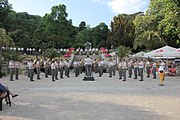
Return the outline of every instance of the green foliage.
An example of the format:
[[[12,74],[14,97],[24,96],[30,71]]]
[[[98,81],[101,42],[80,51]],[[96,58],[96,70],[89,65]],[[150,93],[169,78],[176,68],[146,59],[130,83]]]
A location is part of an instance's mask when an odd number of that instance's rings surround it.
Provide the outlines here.
[[[85,48],[85,45],[81,43],[76,43],[71,47],[78,48]]]
[[[114,17],[112,22],[111,23],[111,29],[109,33],[108,39],[113,46],[116,47],[120,45],[129,46],[127,47],[132,47],[133,45],[134,39],[134,35],[135,27],[133,23],[134,17],[135,19],[136,14],[128,15],[124,14],[120,14],[120,15]]]
[[[121,61],[124,57],[127,57],[130,52],[131,48],[130,50],[130,47],[126,47],[122,45],[120,45],[120,47],[119,45],[117,49],[118,51],[118,56]]]
[[[3,54],[4,60],[10,61],[9,60],[17,61],[21,61],[20,62],[24,60],[26,57],[27,56],[25,56],[20,52],[9,50],[5,50],[4,52],[3,50]]]
[[[48,58],[51,59],[55,58],[59,56],[57,51],[53,48],[48,48],[44,51],[43,56],[44,58]]]

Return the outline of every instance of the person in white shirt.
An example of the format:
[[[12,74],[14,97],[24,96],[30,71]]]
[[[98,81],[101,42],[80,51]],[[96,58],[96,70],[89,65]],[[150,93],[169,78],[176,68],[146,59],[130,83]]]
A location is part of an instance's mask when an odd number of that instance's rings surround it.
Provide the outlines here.
[[[54,63],[55,65],[55,79],[58,80],[58,76],[59,66],[57,59],[56,59]]]
[[[78,63],[76,59],[73,63],[74,73],[75,71],[75,77],[78,77]]]
[[[122,73],[123,75],[122,66],[122,61],[120,60],[118,64],[118,67],[119,79],[122,79]]]
[[[64,63],[62,58],[59,63],[60,76],[61,79],[63,79],[64,66]]]
[[[85,72],[87,77],[91,77],[92,73],[92,68],[93,60],[91,58],[90,59],[88,55],[87,58],[84,60],[85,64]]]
[[[132,73],[132,62],[131,58],[130,58],[127,64],[128,68],[129,79],[130,77],[131,79]]]
[[[138,65],[137,59],[133,61],[134,71],[134,79],[137,79],[138,71],[139,68]]]
[[[52,82],[55,82],[54,78],[55,80],[55,74],[56,70],[55,72],[56,67],[54,59],[51,64],[51,72],[52,78]]]
[[[37,59],[36,64],[37,77],[37,79],[41,79],[40,76],[40,68],[41,64],[40,66],[40,61],[41,60]]]
[[[144,63],[142,59],[141,59],[139,63],[139,68],[140,76],[140,80],[138,81],[143,81],[143,75]]]
[[[126,81],[126,75],[127,67],[127,63],[125,59],[124,58],[122,64],[122,68],[123,80],[121,81]]]
[[[32,58],[29,64],[29,68],[30,76],[30,81],[35,81],[33,80],[34,72],[34,64]]]
[[[65,63],[64,61],[65,71],[65,76],[70,77],[69,75],[70,73],[70,67],[71,65],[68,59],[66,59]]]
[[[48,78],[48,63],[46,59],[45,59],[43,64],[44,66],[45,74],[45,78]]]
[[[165,71],[162,65],[160,65],[159,69],[158,69],[160,81],[160,85],[158,86],[165,86],[163,85],[164,77],[164,73]]]
[[[146,60],[146,65],[145,63],[146,68],[147,78],[151,77],[150,76],[150,64],[149,60]]]
[[[10,81],[14,81],[13,78],[15,66],[15,64],[13,60],[12,59],[9,63],[10,73]]]
[[[19,78],[19,71],[20,65],[18,61],[16,61],[15,64],[15,77],[17,81]]]
[[[109,78],[111,78],[112,77],[113,67],[114,64],[112,59],[110,59],[107,64],[109,69]]]
[[[103,64],[104,62],[100,59],[98,62],[98,68],[99,76],[100,78],[103,74],[103,67],[104,69]]]

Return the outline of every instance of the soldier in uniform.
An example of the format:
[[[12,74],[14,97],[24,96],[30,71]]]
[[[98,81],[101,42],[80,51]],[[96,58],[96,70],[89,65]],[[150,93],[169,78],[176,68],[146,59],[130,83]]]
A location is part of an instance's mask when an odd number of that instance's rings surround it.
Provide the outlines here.
[[[114,76],[116,72],[116,60],[115,59],[111,62],[113,62],[112,71]]]
[[[146,62],[146,65],[144,66],[146,66],[147,78],[151,77],[150,76],[150,63],[148,59]]]
[[[123,59],[122,66],[123,78],[122,82],[123,81],[126,81],[126,76],[127,64],[125,60],[126,59]]]
[[[58,80],[58,76],[59,66],[57,59],[56,59],[54,63],[55,65],[55,79]]]
[[[93,63],[93,69],[95,73],[98,73],[98,60],[96,58]]]
[[[155,61],[154,61],[152,65],[152,69],[153,79],[156,79],[156,65],[157,65]]]
[[[134,71],[134,79],[137,79],[138,71],[138,65],[137,60],[135,60],[133,61]]]
[[[121,60],[118,64],[118,67],[119,79],[122,79],[123,70],[122,69],[122,62]]]
[[[19,70],[20,66],[18,61],[16,61],[15,64],[15,77],[18,81],[19,77],[18,78],[19,75]]]
[[[140,78],[139,82],[140,81],[143,81],[143,75],[144,63],[142,59],[141,59],[139,63],[138,62],[139,66]]]
[[[27,65],[27,73],[29,79],[30,77],[29,66],[30,60],[28,60]]]
[[[13,78],[15,66],[15,64],[13,60],[12,59],[9,63],[10,73],[10,81],[14,81]]]
[[[99,73],[99,77],[101,77],[103,74],[103,69],[104,69],[103,65],[103,61],[100,59],[98,63],[98,67],[99,71],[98,69]]]
[[[44,64],[45,76],[45,78],[48,78],[48,63],[46,59],[45,59],[43,64]]]
[[[64,66],[63,59],[61,59],[59,63],[60,76],[61,79],[63,79]]]
[[[113,77],[112,76],[113,70],[113,66],[114,64],[112,59],[110,59],[107,64],[107,65],[109,69],[109,78]]]
[[[129,78],[131,78],[132,74],[132,60],[130,58],[127,65],[128,65],[128,70]]]
[[[74,70],[75,74],[75,77],[78,77],[78,64],[76,59],[73,63]]]
[[[87,77],[91,77],[92,73],[92,68],[93,60],[91,58],[90,59],[88,55],[87,58],[84,60],[85,64],[85,72]]]
[[[55,80],[55,74],[56,70],[55,72],[56,67],[54,59],[51,64],[51,72],[52,78],[52,82],[55,82],[54,78]]]
[[[29,64],[29,68],[30,76],[30,81],[35,81],[33,80],[34,72],[34,66],[32,58]]]
[[[70,77],[69,75],[70,73],[70,65],[71,67],[69,60],[67,58],[65,62],[64,61],[65,69],[65,76]]]
[[[41,65],[39,59],[37,59],[36,64],[37,77],[37,79],[41,79],[40,76],[40,67]]]

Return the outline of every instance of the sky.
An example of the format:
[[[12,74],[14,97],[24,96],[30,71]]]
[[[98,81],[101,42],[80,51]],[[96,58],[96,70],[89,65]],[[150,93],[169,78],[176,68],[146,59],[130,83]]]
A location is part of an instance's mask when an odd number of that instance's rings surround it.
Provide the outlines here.
[[[12,3],[12,7],[14,11],[19,12],[27,12],[32,15],[38,15],[43,16],[47,13],[51,13],[51,8],[56,5],[62,4],[66,5],[67,9],[66,11],[68,14],[68,18],[66,19],[72,19],[73,25],[78,27],[81,21],[85,21],[87,25],[90,25],[90,27],[94,27],[98,25],[100,22],[104,22],[105,24],[109,26],[111,21],[112,21],[114,16],[125,13],[126,14],[130,14],[141,11],[144,12],[148,7],[150,0],[8,0],[11,5]]]

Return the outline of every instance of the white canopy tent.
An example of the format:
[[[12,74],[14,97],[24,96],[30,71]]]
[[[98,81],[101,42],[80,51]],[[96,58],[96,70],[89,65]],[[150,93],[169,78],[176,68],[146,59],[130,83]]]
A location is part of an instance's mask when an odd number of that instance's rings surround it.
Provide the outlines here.
[[[144,56],[145,52],[141,52],[143,51],[137,53],[131,56],[134,58],[142,58]]]
[[[164,47],[154,50],[150,52],[144,54],[144,57],[147,58],[168,58],[166,59],[170,58],[168,59],[172,58],[175,58],[179,56],[180,58],[180,51],[178,55],[178,49],[168,46],[164,46]]]

